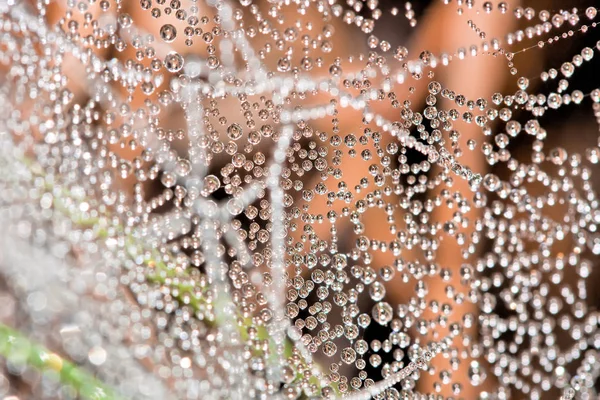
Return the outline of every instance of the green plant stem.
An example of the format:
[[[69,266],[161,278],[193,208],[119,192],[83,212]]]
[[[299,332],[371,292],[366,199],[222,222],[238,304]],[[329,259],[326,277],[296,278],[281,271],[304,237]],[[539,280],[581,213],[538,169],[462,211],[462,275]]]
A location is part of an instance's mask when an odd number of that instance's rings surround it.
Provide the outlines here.
[[[83,369],[53,353],[40,345],[29,340],[22,334],[4,324],[0,324],[0,354],[9,361],[17,363],[24,363],[34,368],[43,373],[52,373],[57,376],[59,380],[62,384],[69,385],[77,391],[81,397],[91,400],[114,400],[121,399],[114,390]]]

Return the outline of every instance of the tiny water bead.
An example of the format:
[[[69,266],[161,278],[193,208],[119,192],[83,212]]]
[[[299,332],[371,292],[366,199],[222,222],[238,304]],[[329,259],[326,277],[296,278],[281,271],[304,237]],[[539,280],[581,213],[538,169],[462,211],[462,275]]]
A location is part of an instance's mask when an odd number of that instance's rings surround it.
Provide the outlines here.
[[[164,63],[165,67],[168,71],[173,73],[181,71],[184,65],[184,57],[178,53],[174,52],[168,54],[165,58]]]
[[[165,24],[161,26],[159,34],[160,34],[160,37],[164,42],[169,43],[173,42],[176,39],[177,35],[177,31],[175,27],[173,25],[169,24]]]
[[[393,7],[378,1],[287,2],[144,0],[136,2],[82,1],[61,4],[45,1],[0,4],[2,86],[0,90],[0,221],[6,226],[0,242],[0,398],[284,399],[595,398],[600,371],[595,267],[600,253],[598,183],[594,167],[600,162],[600,80],[585,71],[597,68],[597,7],[588,2],[536,9],[506,1],[438,1],[423,13],[415,2],[403,1]],[[439,32],[437,14],[454,32]],[[415,37],[399,37],[403,24]]]

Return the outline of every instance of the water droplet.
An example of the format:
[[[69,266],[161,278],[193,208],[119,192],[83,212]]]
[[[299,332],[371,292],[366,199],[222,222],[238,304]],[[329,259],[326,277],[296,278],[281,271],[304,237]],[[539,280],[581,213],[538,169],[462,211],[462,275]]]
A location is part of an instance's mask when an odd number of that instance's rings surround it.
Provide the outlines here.
[[[175,27],[173,25],[169,24],[165,24],[161,26],[160,31],[160,35],[161,39],[165,41],[166,43],[170,43],[174,41],[177,35],[177,31]]]
[[[170,52],[165,58],[164,63],[165,67],[168,71],[173,73],[178,72],[183,68],[184,62],[184,58],[180,54],[175,52]]]

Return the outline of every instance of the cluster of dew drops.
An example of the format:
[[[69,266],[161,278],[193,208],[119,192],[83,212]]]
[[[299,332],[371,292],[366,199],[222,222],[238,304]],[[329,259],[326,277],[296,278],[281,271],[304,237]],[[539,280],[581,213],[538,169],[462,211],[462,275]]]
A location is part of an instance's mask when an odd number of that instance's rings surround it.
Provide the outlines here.
[[[147,312],[148,333],[132,339],[152,348],[154,369],[179,398],[194,398],[188,388],[199,381],[206,398],[283,395],[287,398],[415,398],[423,374],[436,376],[429,398],[449,386],[457,397],[465,387],[494,382],[483,398],[507,398],[518,393],[538,400],[556,388],[563,399],[592,398],[599,373],[599,314],[587,301],[594,255],[600,254],[600,208],[591,180],[594,165],[600,161],[600,147],[592,146],[580,154],[545,146],[547,132],[538,120],[545,114],[566,106],[581,107],[600,119],[600,88],[587,93],[569,88],[569,80],[600,51],[600,45],[582,48],[572,59],[535,77],[558,88],[547,96],[529,91],[530,79],[521,76],[513,63],[520,42],[534,40],[538,49],[565,42],[596,28],[597,8],[546,11],[510,6],[504,2],[473,0],[445,1],[460,16],[473,8],[487,14],[511,14],[529,27],[498,38],[486,37],[485,27],[465,20],[482,44],[436,55],[423,48],[417,55],[374,34],[376,24],[387,13],[414,27],[420,26],[410,1],[386,10],[375,0],[265,2],[208,0],[75,1],[57,3],[39,0],[33,4],[7,2],[2,9],[0,54],[8,112],[3,113],[2,129],[13,139],[15,163],[37,166],[30,179],[44,214],[73,220],[70,229],[88,232],[71,236],[81,250],[85,241],[98,243],[122,269],[119,281],[136,305]],[[491,54],[503,59],[519,90],[471,100],[436,81],[435,72],[451,63]],[[377,240],[366,235],[368,209],[385,211],[392,241]],[[458,242],[465,260],[459,271],[449,270],[436,255],[442,241]],[[420,80],[427,80],[426,108],[420,111],[398,93]],[[357,28],[367,51],[340,54],[344,26]],[[508,178],[473,168],[464,161],[469,152],[482,153],[487,165],[505,165]],[[509,144],[519,136],[531,136],[530,159],[517,160]],[[338,116],[347,108],[363,114],[362,124],[349,133]],[[482,138],[462,142],[455,121],[479,126]],[[444,303],[427,300],[431,280],[447,283]],[[355,159],[370,163],[356,187],[347,183]],[[394,304],[387,295],[400,280],[408,288],[405,303]],[[468,302],[476,308],[450,324],[452,310]],[[374,103],[395,109],[395,121],[376,114]],[[450,220],[434,223],[431,214],[444,207],[451,209]],[[391,265],[376,265],[377,253],[393,254]],[[449,183],[463,180],[471,190],[458,193]],[[421,261],[403,256],[404,248],[422,253]],[[516,109],[528,113],[526,123],[512,118]],[[559,241],[569,248],[558,255],[552,248]],[[467,362],[468,376],[452,373]],[[90,220],[97,226],[91,230],[77,225]],[[559,217],[546,212],[555,206],[563,210]],[[435,358],[449,359],[448,367],[436,365]],[[476,209],[475,219],[465,217]]]

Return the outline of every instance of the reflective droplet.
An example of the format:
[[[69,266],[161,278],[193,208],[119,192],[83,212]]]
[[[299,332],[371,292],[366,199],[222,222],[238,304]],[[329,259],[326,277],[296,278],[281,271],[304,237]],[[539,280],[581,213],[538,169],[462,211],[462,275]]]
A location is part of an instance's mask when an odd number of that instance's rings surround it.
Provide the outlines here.
[[[175,27],[173,25],[169,24],[165,24],[161,26],[160,31],[160,35],[161,39],[168,43],[170,43],[174,41],[177,35],[177,31]]]
[[[170,72],[174,73],[180,71],[183,67],[184,63],[184,59],[180,54],[175,52],[171,52],[165,57],[164,64],[166,69]]]

